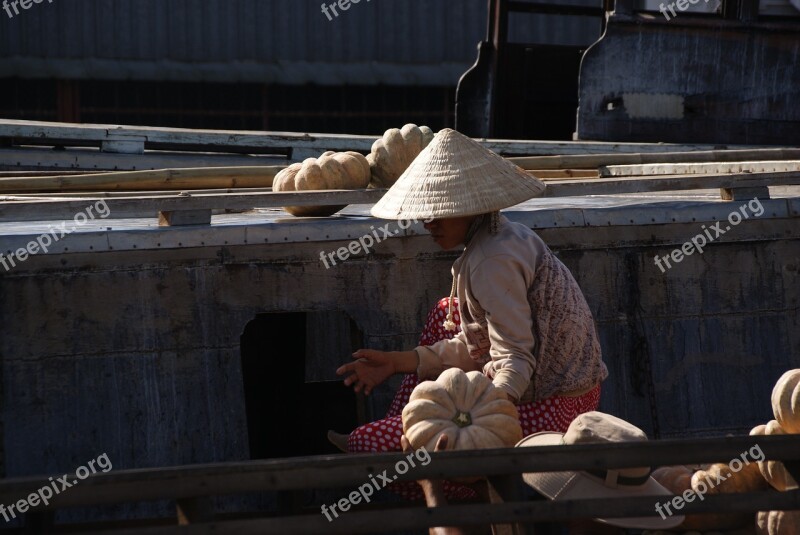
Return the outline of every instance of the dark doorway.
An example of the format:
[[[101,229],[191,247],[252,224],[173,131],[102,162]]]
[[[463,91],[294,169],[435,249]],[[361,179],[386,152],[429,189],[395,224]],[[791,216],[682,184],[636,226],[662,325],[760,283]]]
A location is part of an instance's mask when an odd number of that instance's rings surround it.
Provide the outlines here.
[[[336,311],[317,312],[271,313],[257,315],[245,328],[241,338],[242,368],[251,459],[259,459],[324,454],[338,452],[327,440],[326,431],[331,428],[342,432],[354,429],[358,424],[357,398],[351,388],[346,388],[333,371],[356,349],[361,346],[362,334],[353,321],[346,314]]]

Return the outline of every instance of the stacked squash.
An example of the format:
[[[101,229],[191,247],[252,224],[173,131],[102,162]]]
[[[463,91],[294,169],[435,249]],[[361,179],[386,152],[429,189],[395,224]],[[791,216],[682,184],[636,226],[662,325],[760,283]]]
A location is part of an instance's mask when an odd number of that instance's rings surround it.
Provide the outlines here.
[[[346,189],[363,189],[368,187],[387,188],[393,184],[428,143],[433,139],[434,135],[430,128],[425,126],[419,127],[413,124],[407,124],[401,129],[394,128],[386,131],[383,136],[375,141],[368,156],[353,151],[341,152],[326,151],[318,158],[308,158],[301,163],[295,163],[280,171],[273,180],[272,189],[277,192]],[[294,216],[328,216],[342,209],[343,205],[337,206],[285,206],[285,210]]]
[[[721,494],[760,491],[772,487],[780,492],[798,488],[797,483],[780,461],[760,461],[744,465],[740,471],[734,473],[726,463],[712,464],[703,470],[695,471],[685,466],[662,467],[653,472],[653,478],[677,496],[690,489],[697,493],[702,488],[707,489],[707,494]],[[794,369],[783,374],[773,389],[771,397],[772,408],[775,419],[764,425],[756,426],[749,435],[800,434],[800,369]],[[800,511],[763,511],[756,514],[756,534],[761,535],[800,535]],[[689,530],[727,530],[741,528],[750,522],[752,527],[752,516],[748,514],[712,514],[708,515],[688,515],[680,527]],[[707,485],[708,481],[720,481],[719,485]]]
[[[392,186],[417,156],[430,142],[434,136],[432,130],[426,126],[419,127],[413,124],[406,124],[400,129],[395,128],[387,130],[382,137],[375,141],[371,148],[371,152],[367,157],[372,175],[371,186],[378,188],[388,188]]]
[[[301,163],[295,163],[280,171],[274,178],[272,187],[274,191],[297,191],[343,189],[362,189],[367,187],[371,177],[369,165],[366,159],[362,154],[351,151],[340,153],[329,151],[322,154],[321,158],[308,158]],[[329,216],[345,207],[343,206],[285,206],[285,210],[294,216]]]
[[[756,426],[749,434],[756,435],[800,434],[800,369],[794,369],[786,372],[780,377],[772,391],[771,402],[775,419],[764,425]],[[800,534],[800,511],[762,511],[757,514],[756,521],[756,532],[760,535],[795,535]],[[798,489],[798,483],[786,469],[782,462],[775,461],[758,462],[759,469],[765,480],[774,488],[779,491]]]

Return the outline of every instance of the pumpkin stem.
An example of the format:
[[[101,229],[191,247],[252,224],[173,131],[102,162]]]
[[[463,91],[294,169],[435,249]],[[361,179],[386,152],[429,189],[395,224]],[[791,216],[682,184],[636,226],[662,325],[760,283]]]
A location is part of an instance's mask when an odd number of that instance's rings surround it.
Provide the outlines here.
[[[469,412],[464,412],[458,411],[452,420],[459,428],[463,428],[472,424],[471,416]]]

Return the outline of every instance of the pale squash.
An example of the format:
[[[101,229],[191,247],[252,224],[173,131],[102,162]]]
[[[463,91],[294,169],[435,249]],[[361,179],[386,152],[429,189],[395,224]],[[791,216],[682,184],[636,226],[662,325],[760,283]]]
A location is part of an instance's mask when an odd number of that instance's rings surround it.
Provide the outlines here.
[[[771,402],[775,418],[783,430],[788,434],[800,434],[800,369],[794,369],[786,372],[781,376],[774,386],[771,396]]]
[[[431,452],[442,433],[448,435],[448,448],[457,450],[512,447],[523,438],[517,409],[506,397],[503,390],[494,386],[489,378],[477,371],[466,372],[457,368],[448,368],[434,381],[423,381],[413,390],[409,402],[402,411],[403,432],[414,449],[425,448]]]
[[[371,176],[368,162],[362,154],[351,151],[338,153],[329,151],[324,153],[318,158],[308,158],[301,163],[295,163],[280,171],[273,180],[273,191],[297,191],[343,189],[363,189],[367,187]],[[295,216],[329,216],[345,207],[343,204],[333,206],[285,206],[285,210]]]
[[[406,124],[401,129],[393,128],[386,131],[383,136],[374,142],[371,148],[371,152],[367,157],[371,172],[371,186],[378,188],[390,188],[416,157],[430,142],[434,136],[432,130],[426,126],[417,127],[413,124]]]
[[[695,492],[702,488],[701,482],[705,482],[706,494],[712,495],[719,494],[739,493],[759,491],[768,488],[768,484],[762,476],[756,463],[751,461],[747,464],[742,463],[742,467],[738,472],[734,472],[727,463],[714,463],[706,470],[699,470],[692,476],[692,487]]]
[[[691,469],[682,465],[677,466],[668,466],[658,468],[652,472],[651,476],[660,484],[677,496],[681,495],[687,490],[691,488],[691,480],[693,473]]]
[[[758,465],[760,472],[763,477],[771,486],[777,490],[782,491],[790,490],[798,488],[798,483],[786,469],[783,463],[779,461],[759,461]],[[777,420],[771,420],[768,424],[756,426],[750,431],[750,435],[780,435],[787,434]]]
[[[796,535],[800,534],[800,511],[761,511],[756,514],[756,533],[759,535]]]
[[[692,489],[697,493],[708,495],[751,492],[767,489],[768,485],[761,475],[757,463],[752,462],[744,464],[738,472],[734,472],[727,463],[716,463],[711,465],[705,470],[698,470],[692,477]],[[687,517],[682,526],[688,529],[704,530],[723,530],[734,529],[745,525],[748,521],[752,522],[752,516],[747,513],[721,513],[717,514],[691,515]]]

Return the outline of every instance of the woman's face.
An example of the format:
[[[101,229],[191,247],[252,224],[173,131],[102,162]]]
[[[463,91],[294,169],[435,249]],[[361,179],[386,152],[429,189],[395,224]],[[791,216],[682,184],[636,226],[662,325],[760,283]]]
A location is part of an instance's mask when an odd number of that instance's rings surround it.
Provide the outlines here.
[[[448,250],[464,243],[467,232],[473,220],[476,216],[465,216],[461,217],[436,219],[424,224],[424,228],[429,231],[435,242],[444,250]]]

